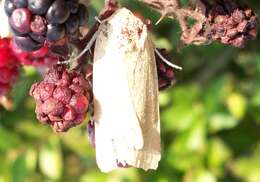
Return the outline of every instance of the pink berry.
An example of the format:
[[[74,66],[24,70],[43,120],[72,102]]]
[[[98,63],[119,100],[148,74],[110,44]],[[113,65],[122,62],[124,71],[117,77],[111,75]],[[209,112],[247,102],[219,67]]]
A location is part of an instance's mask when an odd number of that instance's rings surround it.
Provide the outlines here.
[[[51,97],[54,90],[54,85],[53,85],[49,83],[41,83],[40,86],[41,91],[41,95],[40,96],[43,101],[44,101],[50,98]]]
[[[72,107],[68,107],[70,108],[67,108],[64,115],[63,114],[63,119],[66,121],[72,121],[76,118],[76,114],[73,108]]]
[[[6,95],[9,91],[10,93],[11,87],[11,85],[9,84],[5,84],[0,82],[0,97],[2,95]]]
[[[44,46],[37,50],[32,52],[30,52],[30,56],[34,58],[41,58],[45,57],[48,53],[49,49],[48,50],[48,46],[44,45],[46,46]]]
[[[77,94],[73,96],[70,101],[70,105],[75,108],[76,112],[78,113],[82,113],[86,112],[88,108],[89,102],[86,96],[79,94]]]
[[[30,32],[30,28],[31,16],[32,16],[30,11],[28,9],[24,8],[19,8],[15,10],[14,10],[12,14],[10,19],[10,23],[12,27],[13,28],[20,33],[25,34]]]
[[[30,26],[31,31],[36,34],[40,34],[41,35],[45,33],[47,29],[46,25],[47,23],[45,19],[42,16],[36,15],[34,16],[33,16]]]
[[[12,85],[19,75],[19,67],[20,65],[16,57],[12,52],[10,44],[11,42],[9,38],[5,38],[1,39],[0,37],[0,96],[7,94],[11,89],[12,87]]]
[[[54,98],[64,103],[69,103],[72,94],[70,89],[66,87],[57,87],[54,91],[53,96]]]

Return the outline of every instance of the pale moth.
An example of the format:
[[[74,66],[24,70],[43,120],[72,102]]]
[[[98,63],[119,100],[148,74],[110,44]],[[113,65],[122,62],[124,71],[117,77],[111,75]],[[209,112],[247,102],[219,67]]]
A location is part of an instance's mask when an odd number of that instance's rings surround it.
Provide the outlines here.
[[[6,37],[10,36],[10,31],[8,22],[8,18],[6,14],[5,15],[4,5],[5,1],[1,0],[3,1],[0,1],[0,16],[1,24],[0,33],[0,37]]]
[[[125,8],[121,8],[115,12],[112,16],[102,22],[98,30],[94,53],[93,76],[94,110],[96,150],[96,161],[101,171],[108,172],[121,166],[129,166],[146,169],[157,169],[161,156],[160,151],[160,124],[158,94],[158,81],[154,51],[155,49],[148,32],[147,27],[141,20],[132,14],[132,12]]]

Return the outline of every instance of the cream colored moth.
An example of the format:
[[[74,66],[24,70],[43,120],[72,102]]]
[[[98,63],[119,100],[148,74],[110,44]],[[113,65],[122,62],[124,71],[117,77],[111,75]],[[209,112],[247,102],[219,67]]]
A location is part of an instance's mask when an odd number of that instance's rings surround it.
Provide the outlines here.
[[[0,37],[6,37],[10,36],[10,31],[9,27],[8,18],[6,14],[5,15],[4,5],[5,1],[3,0],[1,1],[0,2],[0,16],[1,24],[0,33]]]
[[[146,169],[157,169],[161,156],[160,151],[160,124],[158,94],[158,81],[154,51],[155,49],[148,32],[147,26],[129,10],[125,8],[121,8],[115,12],[112,16],[102,22],[98,30],[94,53],[93,76],[94,110],[96,153],[96,159],[98,166],[102,172],[108,172],[121,166],[129,166]]]

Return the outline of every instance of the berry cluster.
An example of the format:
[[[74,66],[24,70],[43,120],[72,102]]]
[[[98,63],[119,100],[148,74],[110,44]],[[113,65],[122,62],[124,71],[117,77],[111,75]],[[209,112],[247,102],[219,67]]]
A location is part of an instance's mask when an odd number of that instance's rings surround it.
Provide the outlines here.
[[[173,85],[175,81],[175,76],[173,68],[168,65],[156,54],[156,62],[157,66],[158,80],[159,90],[163,90]],[[159,51],[162,56],[168,60],[170,60],[170,58],[169,53],[165,50],[167,49],[160,49]]]
[[[11,48],[13,52],[14,56],[15,55],[22,65],[31,65],[37,67],[50,67],[55,64],[60,60],[60,57],[55,54],[51,54],[53,53],[50,51],[49,52],[49,47],[46,45],[35,51],[30,52],[24,51],[18,47],[17,46],[17,45],[12,42],[11,44]]]
[[[224,1],[220,3],[217,3],[210,8],[207,17],[207,21],[210,26],[210,32],[209,36],[214,40],[218,41],[224,44],[228,44],[237,47],[244,47],[246,41],[255,39],[257,30],[256,25],[257,27],[257,17],[252,10],[247,7],[240,7],[237,3],[227,0],[229,1]]]
[[[12,30],[14,34],[14,41],[17,46],[22,49],[26,51],[34,51],[39,49],[43,47],[46,43],[50,44],[67,45],[67,39],[77,39],[80,35],[79,30],[80,26],[85,25],[88,19],[88,12],[85,6],[77,1],[79,0],[5,0],[5,11],[9,18],[9,23]]]
[[[80,73],[75,71],[69,71],[63,66],[53,66],[47,73],[44,77],[43,81],[36,83],[31,87],[30,94],[36,101],[36,112],[38,120],[42,123],[51,125],[54,131],[59,132],[65,132],[70,128],[74,126],[79,125],[84,119],[90,103],[92,99],[92,96],[90,90],[90,84],[88,80]]]
[[[12,87],[12,85],[18,77],[19,75],[19,71],[20,65],[18,61],[10,49],[10,39],[6,38],[0,38],[0,96],[6,95],[11,89]]]

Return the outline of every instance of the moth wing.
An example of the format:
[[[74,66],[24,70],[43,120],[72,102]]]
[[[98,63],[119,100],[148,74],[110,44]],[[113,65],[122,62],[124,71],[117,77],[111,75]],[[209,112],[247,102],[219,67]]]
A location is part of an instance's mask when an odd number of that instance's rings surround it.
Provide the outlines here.
[[[142,148],[144,144],[142,132],[131,98],[128,82],[127,71],[124,62],[121,60],[125,59],[124,53],[120,51],[121,48],[119,42],[117,42],[117,33],[113,31],[114,26],[112,21],[114,14],[106,23],[104,23],[100,26],[98,36],[96,42],[93,71],[94,112],[95,126],[96,150],[96,156],[98,165],[102,172],[107,172],[118,167],[118,162],[123,163],[129,160],[128,151],[135,149],[137,150]]]
[[[0,33],[0,37],[6,37],[10,36],[10,31],[9,27],[8,18],[6,14],[5,15],[4,5],[5,1],[1,1],[0,4],[0,12],[1,26]]]
[[[158,93],[159,95],[158,86],[158,82],[156,64],[154,52],[154,47],[152,42],[149,36],[147,28],[139,19],[133,17],[133,22],[131,27],[138,25],[135,34],[133,30],[128,39],[135,41],[131,41],[132,47],[131,51],[124,61],[126,70],[127,68],[128,81],[132,102],[141,127],[142,129],[144,144],[143,148],[135,151],[135,156],[130,163],[133,166],[145,169],[156,169],[159,161],[161,157],[160,152],[160,127],[159,108]]]

